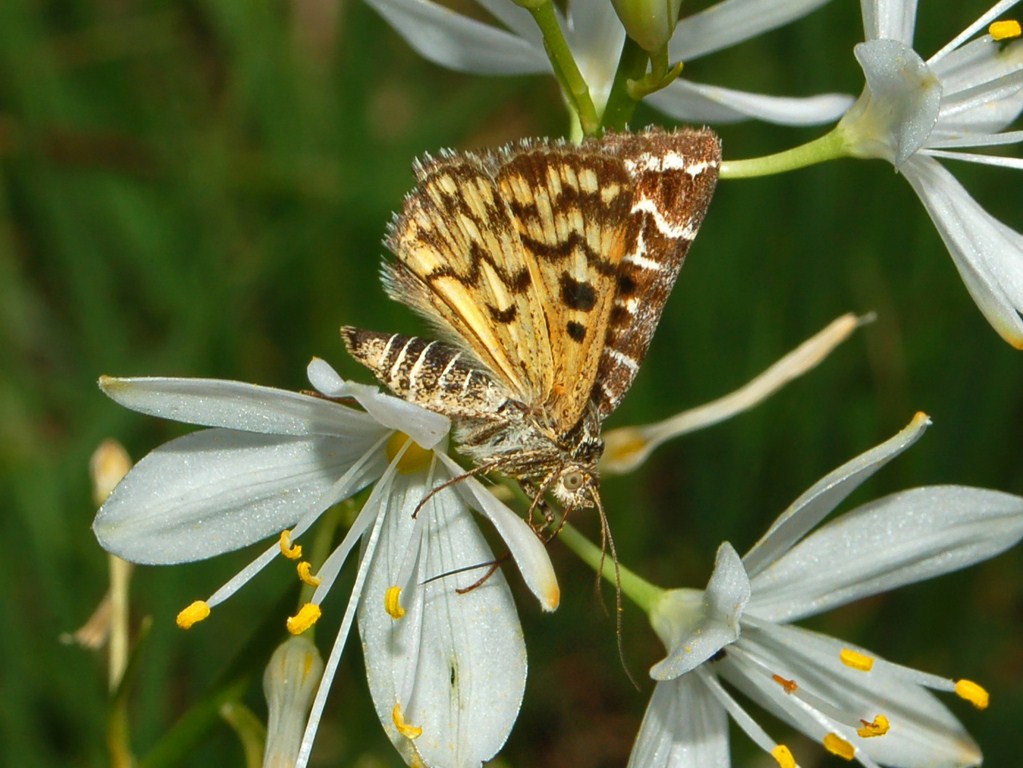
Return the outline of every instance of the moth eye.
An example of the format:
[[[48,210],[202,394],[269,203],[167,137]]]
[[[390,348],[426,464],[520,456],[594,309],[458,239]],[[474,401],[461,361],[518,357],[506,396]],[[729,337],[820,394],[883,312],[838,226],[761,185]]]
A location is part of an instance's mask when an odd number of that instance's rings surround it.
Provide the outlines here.
[[[562,479],[562,483],[565,489],[569,491],[576,491],[583,485],[584,479],[584,474],[580,471],[576,470],[566,474]]]

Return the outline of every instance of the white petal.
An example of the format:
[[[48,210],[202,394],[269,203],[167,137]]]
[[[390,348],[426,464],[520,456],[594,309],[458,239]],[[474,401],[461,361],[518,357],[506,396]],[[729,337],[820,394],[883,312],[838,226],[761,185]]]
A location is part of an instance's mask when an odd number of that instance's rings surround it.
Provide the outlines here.
[[[1016,544],[1023,536],[1023,498],[993,491],[954,486],[938,486],[914,489],[886,497],[848,513],[813,533],[753,579],[754,595],[748,613],[774,621],[790,621],[825,611],[848,602],[960,569],[994,556]]]
[[[847,648],[872,656],[868,651],[830,637],[792,626],[772,625],[755,631],[745,628],[739,646],[771,673],[752,677],[728,656],[715,666],[719,674],[770,711],[819,741],[828,730],[834,731],[879,763],[894,766],[940,766],[944,768],[974,766],[980,763],[980,750],[951,712],[930,691],[880,671],[883,665],[870,672],[857,671],[840,663],[840,650]],[[882,737],[859,738],[853,729],[834,721],[810,726],[806,711],[771,678],[770,674],[795,682],[800,689],[820,698],[852,717],[870,722],[880,713],[890,720],[890,731]]]
[[[917,5],[917,0],[860,0],[866,40],[887,39],[899,41],[908,45],[912,45]]]
[[[952,152],[930,149],[923,152],[931,157],[948,159],[1016,170],[1023,170],[1023,158],[1014,158],[983,154],[962,152]]]
[[[941,58],[951,51],[957,48],[964,42],[1005,12],[1016,5],[1021,0],[999,0],[983,14],[939,51],[935,53],[932,59],[936,60]]]
[[[1023,67],[1018,65],[1014,73],[991,82],[981,83],[951,94],[946,90],[941,105],[938,124],[934,129],[937,137],[959,133],[997,133],[1012,124],[1023,109]],[[1018,49],[1023,52],[1023,45]]]
[[[323,360],[314,357],[307,369],[307,374],[314,387],[324,395],[335,398],[348,397],[354,398],[378,424],[386,428],[401,431],[413,438],[421,446],[430,450],[435,447],[447,436],[451,423],[447,417],[396,397],[380,392],[377,387],[344,380]]]
[[[706,590],[697,604],[693,604],[693,590],[674,590],[665,593],[652,611],[651,620],[655,630],[669,650],[668,656],[650,669],[650,676],[656,680],[670,680],[690,672],[740,636],[739,621],[751,595],[751,587],[741,560],[730,544],[724,542],[718,550],[714,571]]]
[[[940,83],[919,55],[908,46],[895,40],[884,39],[858,44],[854,49],[854,54],[864,73],[867,85],[861,104],[867,105],[863,119],[858,119],[859,110],[854,110],[842,120],[848,129],[848,135],[857,135],[855,148],[859,155],[883,157],[899,167],[925,145],[937,122],[943,93]],[[884,147],[884,152],[872,151],[872,141]]]
[[[518,715],[526,679],[526,648],[511,593],[500,569],[481,585],[461,595],[456,590],[471,586],[495,559],[470,514],[452,490],[437,493],[418,513],[427,532],[420,539],[412,514],[431,486],[422,475],[398,477],[387,502],[384,524],[359,609],[359,621],[370,688],[377,712],[391,740],[408,761],[415,755],[427,766],[476,768],[495,755],[504,743]],[[400,579],[399,572],[411,546],[418,557],[416,577],[400,597],[406,615],[396,621],[385,610],[385,592]],[[392,712],[396,702],[406,723],[422,729],[422,734],[412,740],[399,733]],[[481,567],[461,573],[456,571],[473,566]]]
[[[338,496],[331,492],[340,477],[362,457],[373,442],[322,437],[277,436],[211,428],[169,442],[144,457],[117,487],[99,511],[93,527],[102,547],[123,558],[138,563],[162,564],[195,561],[241,547],[290,527],[304,515],[326,507],[365,486],[383,471],[383,459],[367,461],[352,475]]]
[[[477,0],[475,1],[515,35],[529,42],[537,49],[542,49],[543,43],[542,34],[531,14],[523,7],[505,0]]]
[[[570,5],[570,13],[566,36],[578,67],[587,85],[598,112],[602,112],[612,87],[626,33],[609,0],[573,0]]]
[[[752,38],[802,17],[825,4],[829,0],[723,0],[699,12],[681,19],[669,46],[670,60],[687,62]]]
[[[929,154],[936,155],[935,148],[949,149],[960,147],[973,147],[996,146],[1023,142],[1023,131],[1017,130],[994,134],[959,134],[954,136],[950,135],[936,140],[933,134],[929,144],[929,148],[925,151]]]
[[[560,604],[560,591],[555,573],[545,546],[536,534],[524,520],[499,501],[475,478],[467,477],[452,486],[469,506],[477,510],[490,520],[503,540],[520,571],[527,586],[539,600],[544,610],[553,612]],[[452,458],[438,453],[438,458],[443,462],[453,477],[461,476],[465,472]]]
[[[549,70],[549,63],[544,53],[529,42],[491,25],[470,19],[429,0],[366,0],[421,56],[441,66],[463,72],[486,75],[507,75],[545,72]]]
[[[960,93],[978,89],[992,93],[996,92],[1004,81],[1020,71],[1023,66],[1023,45],[1018,41],[1007,45],[993,41],[988,34],[940,58],[932,58],[929,62],[932,72],[941,79],[946,101],[958,101]],[[1006,104],[987,98],[987,108],[977,108],[969,116],[979,123],[976,130],[998,131],[1004,129],[1019,112],[1018,96],[1014,99],[1007,95],[1003,97]],[[1017,94],[1020,89],[1018,84],[1013,89]]]
[[[187,423],[269,434],[290,435],[321,435],[350,436],[359,440],[380,434],[380,428],[366,414],[319,398],[278,389],[232,381],[205,379],[149,377],[139,378],[121,378],[101,377],[99,384],[104,393],[124,407],[158,417]]]
[[[1023,349],[1023,319],[1019,316],[1023,308],[1023,237],[984,211],[955,178],[936,161],[928,157],[919,156],[912,159],[902,170],[924,204],[952,257],[969,292],[988,321],[1003,338],[1017,348]]]
[[[724,708],[706,691],[697,675],[687,675],[678,679],[657,684],[645,714],[628,764],[628,768],[729,768],[728,720]]]
[[[917,441],[930,422],[926,414],[918,413],[907,427],[888,440],[837,468],[813,485],[773,522],[770,528],[744,557],[743,561],[750,578],[754,578],[804,536],[858,487],[889,461]]]
[[[751,119],[757,119],[784,125],[817,125],[835,120],[845,112],[853,101],[852,97],[841,94],[826,94],[803,98],[778,97],[748,93],[679,79],[667,87],[649,96],[647,102],[664,113],[683,121],[695,123],[731,123]]]

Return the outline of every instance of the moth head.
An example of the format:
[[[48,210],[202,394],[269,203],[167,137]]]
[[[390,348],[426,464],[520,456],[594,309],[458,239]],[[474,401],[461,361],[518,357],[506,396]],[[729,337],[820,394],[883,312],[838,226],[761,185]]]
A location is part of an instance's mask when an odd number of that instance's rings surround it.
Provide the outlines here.
[[[596,493],[598,482],[593,466],[574,463],[568,463],[560,469],[551,490],[557,501],[567,509],[593,506],[592,494]]]

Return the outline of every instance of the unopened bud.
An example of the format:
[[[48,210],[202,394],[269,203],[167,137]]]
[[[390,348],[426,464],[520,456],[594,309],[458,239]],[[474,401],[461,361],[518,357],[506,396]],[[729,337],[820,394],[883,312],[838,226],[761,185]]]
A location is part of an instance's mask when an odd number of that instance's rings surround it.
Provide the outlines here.
[[[264,673],[263,686],[269,712],[266,743],[263,764],[264,768],[292,768],[296,763],[313,697],[319,684],[324,666],[319,651],[313,643],[304,637],[292,637],[278,646],[271,658]]]
[[[674,33],[681,7],[681,0],[611,0],[617,14],[626,30],[627,34],[647,52],[656,53],[663,50]]]

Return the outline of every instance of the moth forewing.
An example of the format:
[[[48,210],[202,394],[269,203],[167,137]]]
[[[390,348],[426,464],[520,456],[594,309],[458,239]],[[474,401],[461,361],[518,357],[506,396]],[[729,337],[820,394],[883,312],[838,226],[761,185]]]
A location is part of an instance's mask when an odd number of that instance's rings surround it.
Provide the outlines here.
[[[447,343],[348,328],[342,331],[349,351],[395,394],[453,418],[459,447],[483,470],[497,469],[520,480],[536,501],[548,491],[569,508],[596,503],[596,463],[602,450],[601,422],[615,409],[633,381],[689,247],[706,213],[718,176],[721,143],[709,129],[665,131],[655,128],[636,133],[611,134],[576,145],[541,140],[513,145],[492,153],[451,153],[416,164],[417,184],[392,224],[386,243],[397,259],[383,269],[388,295],[411,306],[439,328]]]

